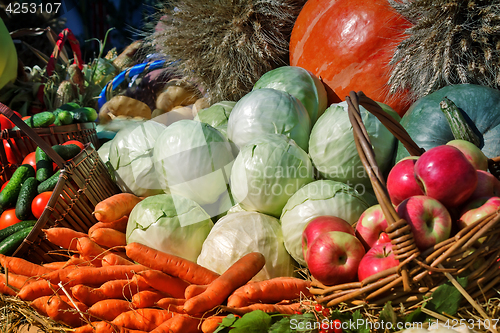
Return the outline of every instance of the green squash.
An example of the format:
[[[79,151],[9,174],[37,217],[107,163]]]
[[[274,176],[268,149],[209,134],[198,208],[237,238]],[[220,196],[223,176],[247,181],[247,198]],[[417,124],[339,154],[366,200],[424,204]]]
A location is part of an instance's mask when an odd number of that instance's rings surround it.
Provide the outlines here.
[[[467,84],[445,86],[439,90],[420,99],[413,104],[402,118],[401,124],[418,146],[427,150],[436,146],[445,144],[449,141],[455,139],[448,121],[440,107],[440,102],[446,97],[454,103],[462,113],[474,132],[479,136],[479,146],[485,155],[489,158],[500,156],[500,90],[478,85]],[[403,145],[399,142],[396,162],[409,155]]]

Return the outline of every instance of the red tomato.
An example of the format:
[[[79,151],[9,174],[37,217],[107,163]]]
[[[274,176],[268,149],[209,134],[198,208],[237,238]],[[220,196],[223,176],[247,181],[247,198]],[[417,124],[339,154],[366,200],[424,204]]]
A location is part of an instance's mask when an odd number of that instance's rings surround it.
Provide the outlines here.
[[[32,212],[35,218],[39,219],[43,212],[53,192],[51,191],[47,191],[39,194],[33,199],[31,209],[32,207]]]
[[[0,193],[5,187],[8,183],[10,181],[5,182],[1,187],[0,190]]]
[[[62,144],[63,145],[74,144],[78,146],[83,150],[84,148],[84,144],[77,140],[70,140]]]
[[[14,125],[7,117],[2,114],[1,116],[0,114],[0,129],[2,130],[6,129],[10,129],[14,127]],[[22,117],[21,116],[18,112],[14,111],[14,112],[18,117]]]
[[[15,212],[15,208],[11,208],[6,210],[1,214],[0,219],[0,230],[17,223],[22,221],[16,217]]]
[[[293,28],[289,45],[290,65],[303,67],[322,79],[329,94],[329,104],[338,102],[348,96],[350,91],[362,91],[369,97],[377,101],[386,103],[402,116],[410,104],[403,96],[388,98],[386,94],[388,81],[390,74],[389,62],[398,43],[404,39],[404,31],[412,25],[392,8],[386,0],[366,0],[350,1],[328,0],[308,0],[296,20]]]
[[[35,152],[31,152],[24,158],[21,164],[30,164],[34,169],[36,173],[36,161]]]
[[[12,148],[8,141],[4,139],[3,142],[6,155],[7,159],[10,164],[17,164],[19,163],[15,153]],[[15,142],[12,142],[14,147],[17,148]]]

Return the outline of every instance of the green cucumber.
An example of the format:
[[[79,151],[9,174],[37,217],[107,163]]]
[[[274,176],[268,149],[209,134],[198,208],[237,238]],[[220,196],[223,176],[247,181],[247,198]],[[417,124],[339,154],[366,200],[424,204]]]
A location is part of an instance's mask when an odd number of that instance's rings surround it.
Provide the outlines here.
[[[69,111],[72,113],[75,122],[80,122],[78,123],[87,122],[92,122],[96,120],[98,116],[98,115],[96,110],[90,107],[84,107],[77,109]]]
[[[19,193],[18,198],[16,203],[15,212],[16,217],[20,220],[25,220],[31,216],[31,204],[34,198],[38,195],[37,188],[38,183],[36,177],[30,177],[22,184],[21,189]]]
[[[0,193],[0,208],[4,209],[12,207],[16,204],[21,187],[25,180],[31,177],[35,177],[35,171],[33,167],[29,164],[23,164],[16,169],[8,183],[5,187]]]
[[[10,236],[16,232],[26,228],[28,227],[32,227],[36,224],[37,220],[24,220],[0,230],[0,241]]]
[[[43,182],[38,185],[37,190],[37,191],[39,194],[43,192],[55,190],[54,189],[59,179],[60,171],[60,170],[55,173],[49,178]]]
[[[40,182],[42,182],[49,178],[53,173],[53,162],[49,156],[39,147],[37,147],[35,151],[35,158],[37,170],[36,171],[36,179]]]
[[[65,125],[72,124],[73,122],[73,117],[71,113],[71,112],[64,110],[60,112],[59,112],[56,119],[61,125]]]
[[[82,149],[78,146],[74,144],[68,144],[66,145],[55,145],[51,147],[61,156],[62,160],[63,159],[66,161],[71,159],[75,157],[81,150]]]
[[[47,127],[54,123],[55,119],[55,115],[51,112],[47,111],[45,111],[33,115],[29,118],[25,120],[25,123],[29,126],[33,128]]]
[[[24,240],[29,234],[33,228],[34,227],[30,226],[20,230],[9,236],[0,242],[0,254],[6,255],[10,255],[11,254],[21,245]]]
[[[58,108],[58,110],[62,110],[69,111],[77,109],[81,108],[80,107],[80,105],[74,102],[72,102],[64,104]]]

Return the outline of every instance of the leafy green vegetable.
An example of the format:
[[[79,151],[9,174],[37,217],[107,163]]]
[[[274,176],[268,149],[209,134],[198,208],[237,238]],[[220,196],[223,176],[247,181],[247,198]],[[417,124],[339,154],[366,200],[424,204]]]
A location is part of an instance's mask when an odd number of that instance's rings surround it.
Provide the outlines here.
[[[136,205],[130,214],[127,226],[126,235],[127,243],[136,242],[147,245],[155,249],[181,257],[192,261],[196,260],[201,251],[203,243],[213,226],[210,216],[196,203],[189,199],[173,194],[161,194],[152,196],[146,198]]]
[[[294,261],[285,249],[281,226],[279,220],[271,216],[255,212],[238,212],[229,214],[221,218],[214,226],[204,242],[200,255],[198,256],[197,263],[220,274],[224,272],[241,257],[251,252],[258,252],[263,254],[266,260],[265,266],[252,280],[257,281],[283,276],[293,276],[295,270]]]
[[[279,218],[285,205],[290,197],[302,186],[314,180],[312,163],[307,153],[292,140],[283,135],[273,134],[266,134],[259,138],[253,139],[243,147],[234,162],[231,172],[231,190],[236,201],[244,210],[256,211]]]
[[[308,113],[300,101],[293,96],[283,91],[269,88],[265,88],[252,91],[239,100],[234,107],[229,117],[227,130],[228,138],[237,145],[240,149],[250,141],[264,134],[283,134],[289,137],[295,141],[297,145],[307,152],[308,150],[309,135],[311,130],[311,121]]]

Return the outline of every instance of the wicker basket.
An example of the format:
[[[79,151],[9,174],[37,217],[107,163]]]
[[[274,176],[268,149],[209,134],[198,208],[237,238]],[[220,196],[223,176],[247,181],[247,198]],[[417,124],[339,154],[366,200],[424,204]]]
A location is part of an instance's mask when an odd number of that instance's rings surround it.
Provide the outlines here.
[[[342,303],[349,305],[381,306],[390,300],[395,308],[403,306],[407,308],[420,302],[445,282],[451,281],[469,303],[482,313],[474,299],[483,300],[498,294],[500,283],[499,265],[500,251],[500,215],[498,211],[461,230],[450,238],[421,253],[415,245],[412,232],[407,222],[399,217],[394,208],[387,193],[383,176],[379,173],[371,143],[360,116],[359,105],[371,112],[400,140],[411,155],[421,155],[424,151],[416,145],[400,124],[387,115],[376,103],[361,92],[357,93],[352,92],[346,99],[349,106],[349,115],[353,128],[357,150],[371,181],[374,190],[388,223],[387,232],[392,242],[395,255],[400,262],[398,267],[381,272],[362,281],[333,286],[326,286],[313,278],[311,292],[318,302],[328,307],[334,307]],[[456,276],[468,276],[467,286],[463,289],[456,280]],[[477,240],[482,237],[487,237],[479,246]]]
[[[12,255],[24,258],[32,262],[38,263],[62,260],[67,257],[67,253],[45,239],[42,229],[60,226],[67,227],[82,232],[87,232],[90,227],[97,222],[93,215],[93,211],[96,204],[106,198],[121,192],[111,178],[107,169],[96,151],[92,142],[87,143],[82,151],[74,158],[66,163],[51,147],[52,142],[48,143],[18,117],[4,104],[0,103],[0,112],[6,116],[38,146],[47,153],[52,160],[58,165],[61,171],[59,179],[46,207],[31,232]]]

